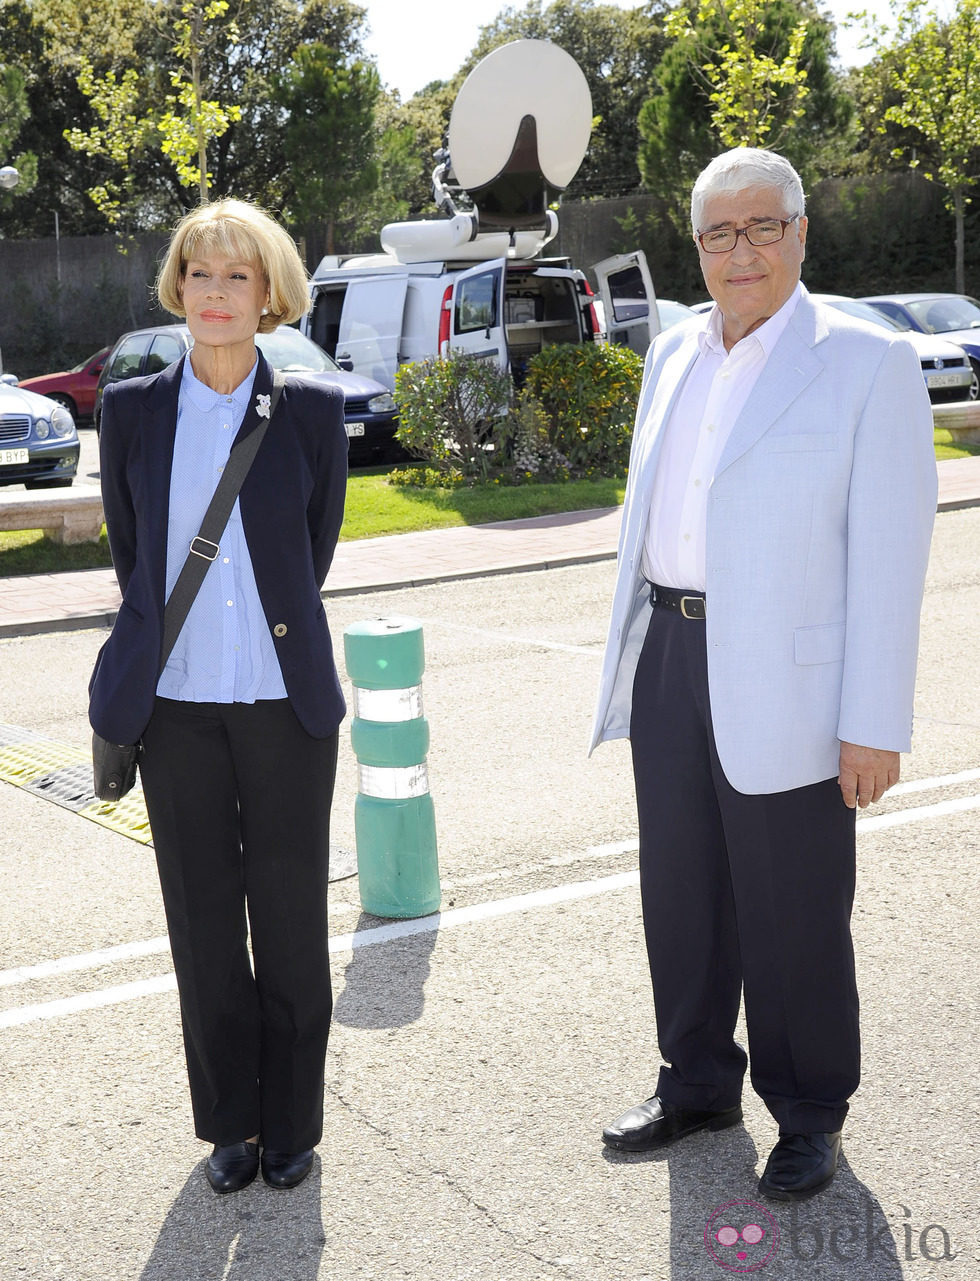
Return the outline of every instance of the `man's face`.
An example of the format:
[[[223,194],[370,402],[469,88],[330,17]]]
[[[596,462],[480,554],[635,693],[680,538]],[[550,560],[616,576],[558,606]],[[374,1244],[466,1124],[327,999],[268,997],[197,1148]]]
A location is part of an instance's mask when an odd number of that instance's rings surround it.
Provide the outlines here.
[[[707,253],[698,245],[701,267],[707,289],[723,313],[726,345],[730,346],[757,328],[786,302],[798,282],[805,249],[807,218],[801,217],[786,228],[783,239],[773,244],[757,247],[749,244],[746,236],[738,236],[735,248],[725,253]],[[725,227],[743,228],[753,223],[789,218],[799,210],[784,208],[784,197],[776,187],[750,187],[735,194],[722,194],[706,200],[698,232]]]

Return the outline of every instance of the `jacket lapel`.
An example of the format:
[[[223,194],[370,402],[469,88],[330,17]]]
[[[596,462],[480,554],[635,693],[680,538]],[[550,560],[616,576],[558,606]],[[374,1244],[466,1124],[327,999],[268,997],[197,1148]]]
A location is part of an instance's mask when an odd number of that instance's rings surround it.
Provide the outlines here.
[[[157,375],[147,390],[140,430],[140,450],[143,472],[147,545],[152,549],[152,570],[158,597],[162,599],[165,585],[170,486],[177,421],[178,401],[186,355]]]
[[[828,335],[827,327],[814,305],[804,292],[784,333],[775,346],[738,417],[720,458],[716,474],[720,473],[749,450],[790,407],[807,386],[824,370],[825,365],[813,349]]]
[[[258,363],[253,384],[252,396],[233,444],[237,444],[251,434],[257,427],[260,421],[259,408],[260,400],[264,408],[269,405],[273,384],[273,370],[262,353],[258,350]]]

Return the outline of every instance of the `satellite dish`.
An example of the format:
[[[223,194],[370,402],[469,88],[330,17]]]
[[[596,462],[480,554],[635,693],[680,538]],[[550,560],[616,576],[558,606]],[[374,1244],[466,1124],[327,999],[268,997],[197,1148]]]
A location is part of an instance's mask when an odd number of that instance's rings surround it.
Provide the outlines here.
[[[592,125],[592,102],[589,87],[581,68],[565,50],[545,40],[520,40],[495,49],[475,67],[462,85],[453,107],[449,127],[449,151],[455,180],[470,196],[479,211],[480,229],[527,227],[544,223],[548,205],[571,183],[587,151]]]

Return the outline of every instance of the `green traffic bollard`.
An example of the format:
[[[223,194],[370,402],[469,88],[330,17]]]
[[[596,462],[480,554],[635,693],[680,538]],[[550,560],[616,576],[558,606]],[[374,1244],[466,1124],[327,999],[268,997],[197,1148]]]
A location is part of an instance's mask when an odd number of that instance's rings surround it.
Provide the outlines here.
[[[429,726],[422,713],[421,679],[424,668],[422,624],[412,618],[390,617],[355,623],[344,630],[344,649],[347,672],[354,686],[354,717],[351,727],[351,743],[358,762],[358,793],[355,803],[355,832],[361,905],[365,911],[384,918],[411,918],[437,912],[441,900],[433,803],[429,792],[426,760],[429,743]]]

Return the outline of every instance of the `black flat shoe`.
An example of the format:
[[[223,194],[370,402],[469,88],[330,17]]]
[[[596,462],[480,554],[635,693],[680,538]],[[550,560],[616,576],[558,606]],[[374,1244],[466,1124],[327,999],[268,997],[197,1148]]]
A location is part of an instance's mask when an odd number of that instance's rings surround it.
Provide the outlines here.
[[[782,1134],[770,1155],[759,1183],[759,1192],[773,1199],[786,1201],[801,1200],[816,1194],[832,1180],[836,1172],[841,1143],[841,1131],[836,1132],[801,1134]]]
[[[307,1177],[313,1165],[314,1153],[313,1149],[295,1153],[287,1153],[264,1149],[262,1153],[261,1162],[262,1174],[266,1183],[274,1188],[286,1189],[295,1187]]]
[[[637,1152],[652,1150],[664,1146],[701,1130],[720,1130],[736,1124],[743,1118],[741,1106],[719,1111],[706,1111],[678,1108],[664,1102],[656,1095],[646,1101],[632,1108],[603,1130],[602,1139],[607,1146],[622,1150]]]
[[[206,1162],[205,1171],[208,1182],[214,1191],[220,1194],[235,1192],[249,1185],[256,1177],[259,1167],[259,1149],[257,1144],[244,1141],[235,1144],[227,1145],[216,1145],[211,1155]]]

